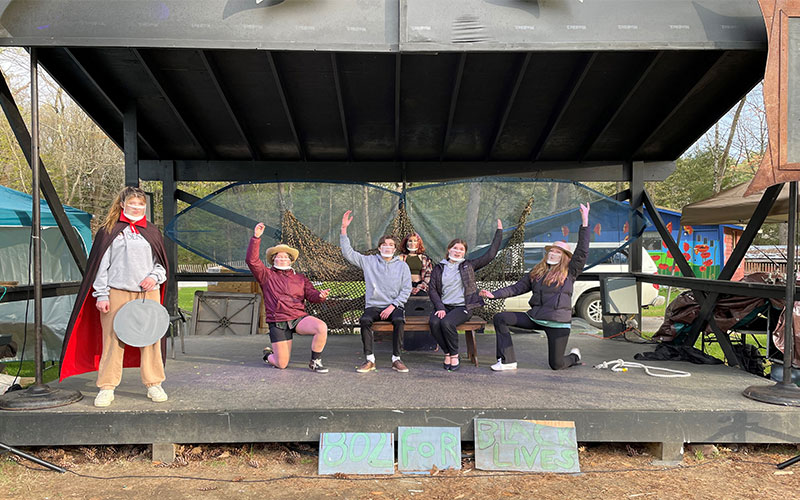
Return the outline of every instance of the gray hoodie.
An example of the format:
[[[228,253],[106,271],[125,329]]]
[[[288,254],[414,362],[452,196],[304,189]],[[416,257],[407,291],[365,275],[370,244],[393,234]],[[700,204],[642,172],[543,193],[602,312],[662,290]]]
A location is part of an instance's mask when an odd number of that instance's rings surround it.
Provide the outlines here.
[[[408,265],[396,255],[387,262],[379,255],[364,255],[354,250],[351,245],[347,235],[340,235],[340,244],[343,255],[347,261],[357,266],[363,270],[366,287],[366,307],[386,308],[390,305],[403,308],[410,295],[411,289],[411,275]]]

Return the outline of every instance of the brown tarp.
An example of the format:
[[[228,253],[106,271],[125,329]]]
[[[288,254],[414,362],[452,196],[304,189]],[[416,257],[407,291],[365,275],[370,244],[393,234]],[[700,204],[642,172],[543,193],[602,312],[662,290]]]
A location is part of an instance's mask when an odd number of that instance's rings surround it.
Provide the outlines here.
[[[763,192],[758,193],[745,197],[744,193],[750,183],[746,182],[723,191],[709,198],[685,206],[682,211],[681,220],[682,225],[744,224],[751,218],[762,196]],[[771,223],[787,221],[789,203],[788,198],[790,185],[786,184],[781,191],[765,222]]]

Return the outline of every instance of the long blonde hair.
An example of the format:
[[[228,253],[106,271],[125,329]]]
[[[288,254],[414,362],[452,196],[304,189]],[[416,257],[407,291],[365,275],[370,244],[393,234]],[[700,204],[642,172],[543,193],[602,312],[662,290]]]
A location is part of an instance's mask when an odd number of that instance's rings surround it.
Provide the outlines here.
[[[557,282],[560,287],[564,282],[568,274],[568,266],[572,258],[565,253],[562,253],[562,256],[558,264],[552,265],[548,272],[547,253],[543,258],[530,272],[530,278],[533,280],[538,280],[544,277],[544,284],[549,286]]]
[[[140,188],[132,186],[127,186],[121,190],[114,200],[108,212],[102,225],[106,232],[110,234],[114,226],[119,220],[120,215],[122,211],[122,206],[128,199],[133,198],[140,199],[146,203],[147,199],[145,192]]]

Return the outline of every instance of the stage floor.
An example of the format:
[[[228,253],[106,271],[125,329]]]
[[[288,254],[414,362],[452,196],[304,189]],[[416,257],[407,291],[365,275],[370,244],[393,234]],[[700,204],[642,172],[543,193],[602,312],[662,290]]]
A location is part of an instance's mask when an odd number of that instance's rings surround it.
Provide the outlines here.
[[[631,362],[635,353],[654,350],[654,346],[615,340],[605,340],[582,334],[587,328],[574,327],[569,346],[581,348],[584,365],[557,372],[548,368],[546,339],[543,334],[514,334],[519,370],[494,373],[488,368],[495,360],[494,334],[477,334],[479,368],[471,365],[462,351],[462,369],[457,372],[444,371],[440,353],[414,351],[402,355],[411,372],[403,374],[391,370],[391,343],[376,343],[377,371],[361,375],[354,371],[362,359],[359,335],[331,335],[323,356],[329,374],[312,373],[307,368],[311,338],[295,336],[292,361],[285,371],[266,366],[260,357],[268,336],[186,337],[186,351],[167,361],[167,379],[163,385],[170,401],[158,404],[147,400],[137,369],[126,369],[110,408],[93,408],[95,373],[76,376],[51,386],[82,391],[84,400],[68,406],[44,410],[1,413],[0,441],[12,445],[317,441],[321,432],[395,432],[398,425],[460,426],[463,440],[472,441],[472,420],[477,417],[575,421],[579,442],[653,442],[676,446],[691,442],[736,443],[800,443],[800,409],[764,404],[743,397],[742,390],[753,384],[771,385],[771,381],[722,365],[696,365],[680,362],[645,362],[650,365],[689,371],[689,378],[655,378],[636,368],[622,374],[592,368],[596,363],[621,358]]]

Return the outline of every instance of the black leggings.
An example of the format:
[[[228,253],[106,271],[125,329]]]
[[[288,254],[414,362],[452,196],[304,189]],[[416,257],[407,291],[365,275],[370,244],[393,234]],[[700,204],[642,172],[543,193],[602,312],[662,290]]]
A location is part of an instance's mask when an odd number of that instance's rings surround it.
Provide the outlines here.
[[[525,313],[515,312],[503,312],[495,315],[493,319],[496,333],[497,353],[497,358],[501,359],[503,363],[514,363],[516,360],[509,326],[516,326],[526,329],[544,329],[548,342],[548,358],[550,369],[559,370],[568,368],[579,363],[578,355],[574,354],[565,355],[570,329],[566,328],[551,328],[540,325],[531,320]]]
[[[435,312],[430,315],[429,324],[431,333],[443,350],[444,354],[453,356],[459,354],[459,345],[457,327],[471,318],[472,314],[467,310],[465,306],[451,306],[445,305],[446,316],[441,319],[437,316]]]

